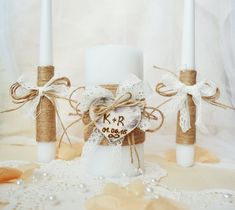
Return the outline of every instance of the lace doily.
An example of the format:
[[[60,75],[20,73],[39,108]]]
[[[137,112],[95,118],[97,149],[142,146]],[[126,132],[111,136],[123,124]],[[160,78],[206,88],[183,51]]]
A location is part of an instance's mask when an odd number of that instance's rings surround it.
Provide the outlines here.
[[[124,175],[119,179],[110,179],[102,177],[93,177],[86,174],[82,174],[82,170],[80,166],[81,159],[79,158],[71,161],[55,160],[48,164],[41,164],[39,169],[36,169],[33,174],[31,182],[24,182],[23,180],[19,180],[14,184],[0,184],[0,202],[5,203],[9,203],[3,208],[6,210],[21,210],[32,209],[36,210],[71,209],[75,209],[84,210],[84,202],[88,199],[95,195],[100,194],[105,184],[110,182],[125,186],[131,182],[131,181],[139,179],[143,181],[149,190],[148,199],[164,196],[185,203],[192,207],[191,209],[200,210],[208,209],[219,210],[225,209],[230,210],[234,209],[235,191],[233,191],[218,189],[195,192],[173,190],[159,184],[160,179],[167,175],[167,171],[155,164],[149,162],[145,164],[145,172],[140,171],[140,175],[136,177],[128,177]],[[17,167],[18,166],[27,163],[20,161],[7,161],[1,162],[1,166]]]

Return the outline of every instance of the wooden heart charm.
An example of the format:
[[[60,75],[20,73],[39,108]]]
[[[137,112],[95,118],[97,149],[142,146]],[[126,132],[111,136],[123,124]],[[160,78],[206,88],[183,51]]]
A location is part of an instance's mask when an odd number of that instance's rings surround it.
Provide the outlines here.
[[[107,139],[110,143],[114,143],[119,141],[123,141],[125,136],[131,132],[139,125],[141,118],[141,111],[140,107],[136,105],[137,106],[131,106],[119,107],[115,109],[110,111],[102,116],[99,120],[95,121],[95,125],[100,131]],[[106,98],[102,97],[104,98],[99,98],[94,101],[91,105],[89,113],[91,120],[93,121],[98,118],[97,117],[96,110],[95,112],[97,106],[103,105],[107,107],[114,103],[114,99],[110,98]]]

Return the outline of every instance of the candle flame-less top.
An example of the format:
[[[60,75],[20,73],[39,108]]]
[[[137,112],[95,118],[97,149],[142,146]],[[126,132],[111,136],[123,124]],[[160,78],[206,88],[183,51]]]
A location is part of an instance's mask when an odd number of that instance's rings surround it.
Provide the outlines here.
[[[181,65],[181,69],[186,69],[190,70],[191,69],[195,69],[195,0],[184,0],[184,4],[183,29],[182,49]]]
[[[117,45],[102,45],[91,48],[86,51],[85,64],[85,73],[86,85],[90,85],[113,84],[118,84],[122,82],[127,77],[131,74],[135,74],[138,77],[142,79],[143,77],[143,55],[141,51],[127,46]]]
[[[52,52],[52,4],[51,0],[41,0],[41,15],[40,32],[40,36],[39,55],[39,66],[49,66],[53,65]]]

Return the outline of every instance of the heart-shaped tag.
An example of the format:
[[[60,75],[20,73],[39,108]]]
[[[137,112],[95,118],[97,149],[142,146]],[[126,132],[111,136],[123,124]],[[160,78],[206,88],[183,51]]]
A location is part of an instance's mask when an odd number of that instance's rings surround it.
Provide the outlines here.
[[[139,106],[135,105],[136,106],[131,106],[119,107],[103,115],[100,119],[95,122],[95,125],[100,131],[107,139],[110,143],[114,143],[119,141],[123,141],[125,136],[131,132],[139,125],[141,118],[141,110]],[[94,111],[98,104],[99,105],[104,105],[108,107],[109,106],[114,102],[114,98],[106,98],[102,97],[95,100],[91,105],[89,113],[91,120],[93,120],[97,119],[97,115],[95,111]]]

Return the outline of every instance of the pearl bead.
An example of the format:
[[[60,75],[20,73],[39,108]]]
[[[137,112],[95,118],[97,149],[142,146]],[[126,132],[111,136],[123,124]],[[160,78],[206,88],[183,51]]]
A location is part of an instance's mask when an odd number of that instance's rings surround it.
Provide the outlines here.
[[[43,175],[43,177],[47,177],[48,175],[48,173],[44,172]]]
[[[154,178],[152,179],[151,180],[152,183],[154,183],[158,181]]]
[[[20,179],[16,181],[17,186],[18,185],[22,185],[23,184],[23,180]]]
[[[147,193],[150,193],[154,192],[153,188],[149,187],[146,187],[145,189]]]
[[[152,180],[151,178],[151,183],[154,184],[156,184],[158,182],[157,179],[153,178]]]
[[[83,192],[87,192],[88,190],[86,185],[82,183],[80,183],[79,186],[80,191]]]
[[[106,178],[103,176],[99,176],[98,179],[102,181],[103,180]]]
[[[52,205],[58,205],[60,203],[58,199],[57,200],[56,196],[52,195],[49,195],[48,197],[49,203],[50,201]]]
[[[80,190],[81,189],[87,188],[86,187],[86,185],[81,183],[79,185]]]
[[[229,193],[225,193],[223,194],[224,198],[229,198],[233,196]]]
[[[47,198],[51,201],[54,201],[56,199],[55,196],[51,195]]]
[[[122,177],[126,177],[127,176],[126,173],[122,173]]]

